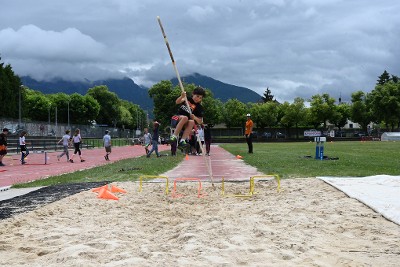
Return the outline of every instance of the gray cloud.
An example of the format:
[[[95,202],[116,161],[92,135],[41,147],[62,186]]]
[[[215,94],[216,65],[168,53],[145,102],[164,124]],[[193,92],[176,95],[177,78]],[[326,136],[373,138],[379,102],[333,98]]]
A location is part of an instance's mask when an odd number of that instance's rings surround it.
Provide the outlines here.
[[[44,1],[0,0],[2,6],[0,24],[0,53],[2,60],[12,65],[18,75],[29,75],[37,79],[50,79],[54,77],[77,80],[86,78],[90,80],[126,76],[130,77],[137,83],[149,86],[163,79],[169,79],[175,76],[156,18],[161,17],[181,76],[197,72],[231,84],[247,87],[262,95],[267,86],[279,101],[291,101],[296,97],[310,98],[313,94],[328,93],[335,97],[341,95],[343,100],[350,99],[350,94],[358,90],[369,91],[374,88],[377,77],[385,70],[392,74],[400,75],[400,67],[398,63],[400,36],[400,2],[393,0],[374,1],[340,0],[319,1],[315,0],[217,1],[157,1],[153,0],[143,1],[115,0],[111,1]]]

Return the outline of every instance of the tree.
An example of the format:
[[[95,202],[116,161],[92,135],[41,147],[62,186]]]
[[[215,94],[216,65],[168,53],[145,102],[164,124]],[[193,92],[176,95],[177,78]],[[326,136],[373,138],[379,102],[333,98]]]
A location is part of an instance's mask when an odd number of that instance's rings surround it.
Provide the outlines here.
[[[310,110],[311,122],[316,126],[323,124],[323,128],[326,129],[327,122],[331,120],[335,112],[335,99],[331,97],[327,93],[320,95],[319,94],[312,96],[312,99],[310,105]]]
[[[277,105],[275,102],[267,102],[265,103],[251,104],[250,112],[252,116],[252,119],[258,128],[262,129],[276,125],[277,121],[278,112],[276,111],[278,110]]]
[[[390,81],[390,77],[389,73],[385,70],[384,71],[382,74],[382,75],[379,76],[377,81],[377,85],[382,85],[389,81]]]
[[[368,94],[365,94],[365,93],[361,91],[357,91],[351,95],[351,98],[352,104],[350,108],[350,116],[352,121],[358,123],[364,131],[367,131],[367,127],[370,122],[374,120],[374,116],[370,106],[370,102]]]
[[[349,105],[345,103],[340,103],[342,104],[337,105],[334,113],[329,121],[331,123],[338,127],[341,132],[342,127],[343,127],[347,124],[348,120],[350,117],[350,107]]]
[[[204,120],[203,118],[204,123],[208,123],[215,124],[221,123],[223,119],[223,106],[224,106],[220,99],[216,99],[214,98],[212,93],[210,90],[206,90],[206,96],[207,97],[203,98],[202,104],[204,109]]]
[[[399,81],[399,77],[394,75],[390,75],[393,77],[391,77],[391,81],[395,82],[393,83],[398,83]]]
[[[372,113],[374,113],[378,121],[383,121],[388,129],[390,125],[392,132],[399,124],[400,120],[400,83],[395,83],[392,81],[377,85],[370,95]]]
[[[61,123],[67,123],[68,121],[68,107],[70,100],[70,96],[64,93],[55,93],[57,94],[48,95],[48,97],[51,97],[52,106],[57,107],[57,121]]]
[[[181,93],[181,91],[178,86],[174,88],[171,81],[162,81],[152,86],[149,90],[149,96],[153,99],[154,105],[153,113],[156,120],[158,120],[163,125],[170,125],[171,117],[176,114],[178,108],[175,102]]]
[[[15,75],[12,69],[11,65],[8,64],[4,67],[4,63],[0,63],[0,104],[1,102],[0,109],[0,113],[2,117],[15,118],[19,118],[19,91],[24,89],[19,86],[21,86],[21,82],[19,77]]]
[[[124,128],[137,129],[142,129],[147,126],[147,117],[145,113],[140,107],[139,105],[134,104],[131,102],[124,100],[121,101],[122,106],[120,106],[124,109],[121,109],[122,115],[121,123]]]
[[[228,128],[237,127],[243,127],[244,124],[246,120],[246,105],[237,99],[230,99],[224,104],[223,115],[223,121],[226,125]]]
[[[281,105],[281,111],[282,109],[284,114],[280,121],[281,125],[285,127],[286,129],[290,129],[291,127],[295,126],[296,130],[296,138],[299,138],[298,127],[301,123],[305,122],[306,114],[306,110],[304,102],[305,102],[303,98],[297,97],[292,104],[285,102]]]
[[[84,102],[87,108],[86,110],[86,114],[82,114],[84,118],[84,119],[81,120],[85,123],[96,121],[100,113],[101,107],[98,101],[93,97],[89,95],[85,95],[84,97],[83,95],[84,101]]]
[[[96,86],[88,90],[87,94],[93,97],[100,105],[100,110],[96,120],[97,123],[102,124],[113,125],[115,128],[117,124],[121,119],[121,115],[119,107],[121,105],[121,101],[115,93],[109,91],[107,86],[102,85],[100,86]]]
[[[267,89],[266,89],[262,98],[262,100],[264,103],[269,102],[275,101],[273,100],[274,96],[271,93],[271,91],[268,86]]]
[[[24,111],[23,116],[24,114],[24,118],[27,118],[31,120],[42,121],[47,121],[48,119],[49,102],[50,102],[47,96],[42,93],[41,92],[32,90],[28,88],[25,88],[24,93],[24,99],[23,103],[22,108]]]

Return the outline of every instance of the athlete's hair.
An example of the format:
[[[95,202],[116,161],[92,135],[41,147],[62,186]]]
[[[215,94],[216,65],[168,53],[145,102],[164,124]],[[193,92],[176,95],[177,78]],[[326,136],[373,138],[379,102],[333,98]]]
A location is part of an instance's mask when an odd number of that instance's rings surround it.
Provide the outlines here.
[[[192,94],[195,95],[202,95],[203,97],[205,96],[205,92],[204,88],[203,88],[199,86],[194,89]]]

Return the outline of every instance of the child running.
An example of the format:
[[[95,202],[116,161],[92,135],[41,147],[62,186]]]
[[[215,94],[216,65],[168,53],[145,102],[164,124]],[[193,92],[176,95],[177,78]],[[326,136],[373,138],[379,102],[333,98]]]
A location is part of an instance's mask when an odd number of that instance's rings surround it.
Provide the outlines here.
[[[78,153],[78,154],[80,158],[81,162],[82,162],[86,161],[81,157],[81,152],[80,147],[82,140],[80,133],[80,129],[76,129],[73,138],[74,149],[74,153],[70,159],[69,162],[73,163],[74,162],[73,160],[74,156]]]
[[[63,148],[63,152],[59,155],[57,155],[58,162],[59,161],[61,160],[59,159],[65,155],[66,155],[67,159],[68,162],[69,160],[69,153],[68,148],[71,141],[70,130],[66,130],[65,133],[65,134],[58,142],[58,144],[61,144],[62,142]]]
[[[144,139],[144,144],[146,155],[149,153],[149,149],[148,148],[151,144],[152,137],[150,133],[148,132],[148,128],[144,128],[144,132],[145,132],[143,137]]]
[[[201,104],[202,100],[205,95],[205,90],[201,87],[196,87],[193,92],[191,97],[186,97],[186,92],[182,92],[180,96],[176,100],[176,104],[182,104],[179,108],[177,113],[178,117],[177,121],[171,126],[176,128],[170,138],[171,142],[177,142],[179,134],[183,128],[184,130],[181,139],[177,147],[182,150],[187,146],[186,140],[189,136],[196,122],[197,124],[201,124],[203,120],[203,108]],[[184,103],[186,98],[189,103]],[[190,110],[187,109],[189,105]]]
[[[29,152],[26,147],[25,136],[27,133],[26,131],[22,131],[19,138],[19,143],[21,151],[21,160],[20,160],[22,165],[26,164],[25,158],[29,155]]]

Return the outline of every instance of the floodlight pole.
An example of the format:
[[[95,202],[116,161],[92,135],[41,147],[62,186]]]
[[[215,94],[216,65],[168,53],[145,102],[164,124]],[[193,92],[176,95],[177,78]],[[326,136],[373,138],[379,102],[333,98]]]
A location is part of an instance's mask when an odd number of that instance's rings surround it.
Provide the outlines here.
[[[22,84],[19,88],[19,127],[21,127],[21,113],[22,115],[21,108],[21,91],[23,87],[23,86]]]

